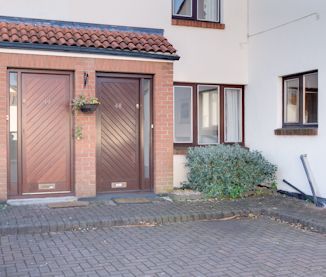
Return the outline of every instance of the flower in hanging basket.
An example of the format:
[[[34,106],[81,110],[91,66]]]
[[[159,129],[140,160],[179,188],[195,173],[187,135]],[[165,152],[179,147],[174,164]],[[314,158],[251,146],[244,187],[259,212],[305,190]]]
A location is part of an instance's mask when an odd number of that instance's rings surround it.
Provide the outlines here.
[[[72,104],[73,108],[74,111],[79,110],[83,112],[94,112],[97,108],[100,103],[99,99],[96,97],[85,97],[84,95],[80,95],[72,100]]]

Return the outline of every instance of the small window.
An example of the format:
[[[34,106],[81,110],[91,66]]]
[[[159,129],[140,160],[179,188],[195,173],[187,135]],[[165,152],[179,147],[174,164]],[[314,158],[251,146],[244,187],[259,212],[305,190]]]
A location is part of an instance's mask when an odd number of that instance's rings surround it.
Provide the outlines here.
[[[193,92],[191,86],[175,86],[174,89],[174,143],[192,143],[193,141],[192,123],[193,119],[192,112],[192,98]]]
[[[318,123],[318,72],[307,73],[299,74],[292,76],[282,78],[284,83],[283,85],[284,89],[283,94],[283,127],[288,127],[313,126],[317,127]]]
[[[220,0],[172,0],[173,10],[173,18],[177,18],[188,19],[198,21],[216,22],[220,22]]]
[[[299,105],[300,91],[299,78],[297,78],[293,79],[285,80],[285,84],[284,107],[285,111],[284,116],[284,123],[299,123],[299,113],[300,109]]]
[[[219,87],[217,86],[199,85],[198,88],[198,144],[217,144],[219,141],[218,137],[219,135]]]
[[[192,0],[174,0],[173,3],[173,15],[176,16],[188,17],[192,17]]]
[[[219,22],[219,1],[217,0],[198,0],[197,3],[197,18],[198,20],[215,22]]]
[[[242,89],[238,88],[225,88],[224,91],[224,141],[227,143],[237,143],[242,142],[242,124],[243,126],[242,119]]]
[[[318,122],[318,74],[316,73],[311,73],[313,74],[308,74],[304,75],[304,98],[303,96],[304,104],[304,123],[307,124],[317,124]]]
[[[9,106],[9,138],[10,166],[9,164],[10,172],[10,183],[17,186],[18,179],[18,162],[17,164],[18,158],[18,105],[17,107],[18,99],[18,76],[17,72],[9,72],[9,97],[10,101]]]

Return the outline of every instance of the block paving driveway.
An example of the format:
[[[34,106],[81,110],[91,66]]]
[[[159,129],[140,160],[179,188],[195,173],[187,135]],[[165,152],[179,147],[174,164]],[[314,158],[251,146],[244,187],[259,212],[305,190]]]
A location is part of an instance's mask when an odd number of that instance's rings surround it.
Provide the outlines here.
[[[256,219],[242,219],[211,221],[202,221],[142,227],[117,227],[89,230],[72,231],[57,233],[10,235],[1,237],[0,270],[0,276],[326,276],[326,239],[325,235],[320,234],[295,228],[284,223],[279,223],[263,216]]]

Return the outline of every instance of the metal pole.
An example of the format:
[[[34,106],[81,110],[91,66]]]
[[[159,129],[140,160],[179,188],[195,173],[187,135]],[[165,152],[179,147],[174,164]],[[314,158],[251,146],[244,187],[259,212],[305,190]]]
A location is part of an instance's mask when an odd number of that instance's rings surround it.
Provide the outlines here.
[[[300,190],[296,187],[284,179],[283,178],[283,182],[298,192],[307,198],[310,197],[304,193],[304,192]]]
[[[313,200],[315,205],[318,206],[318,200],[316,196],[311,177],[308,167],[307,154],[303,154],[299,156],[302,162],[307,178],[313,195]]]

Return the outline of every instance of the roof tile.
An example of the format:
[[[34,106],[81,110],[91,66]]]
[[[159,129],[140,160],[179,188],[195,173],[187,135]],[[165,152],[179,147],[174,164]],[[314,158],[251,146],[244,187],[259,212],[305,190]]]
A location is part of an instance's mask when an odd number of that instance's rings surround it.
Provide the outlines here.
[[[30,43],[39,44],[64,45],[74,47],[89,47],[105,49],[113,49],[133,51],[144,52],[151,52],[169,54],[175,54],[176,51],[170,42],[162,35],[132,32],[120,31],[119,32],[102,29],[62,27],[28,23],[24,23],[0,22],[0,42]]]

